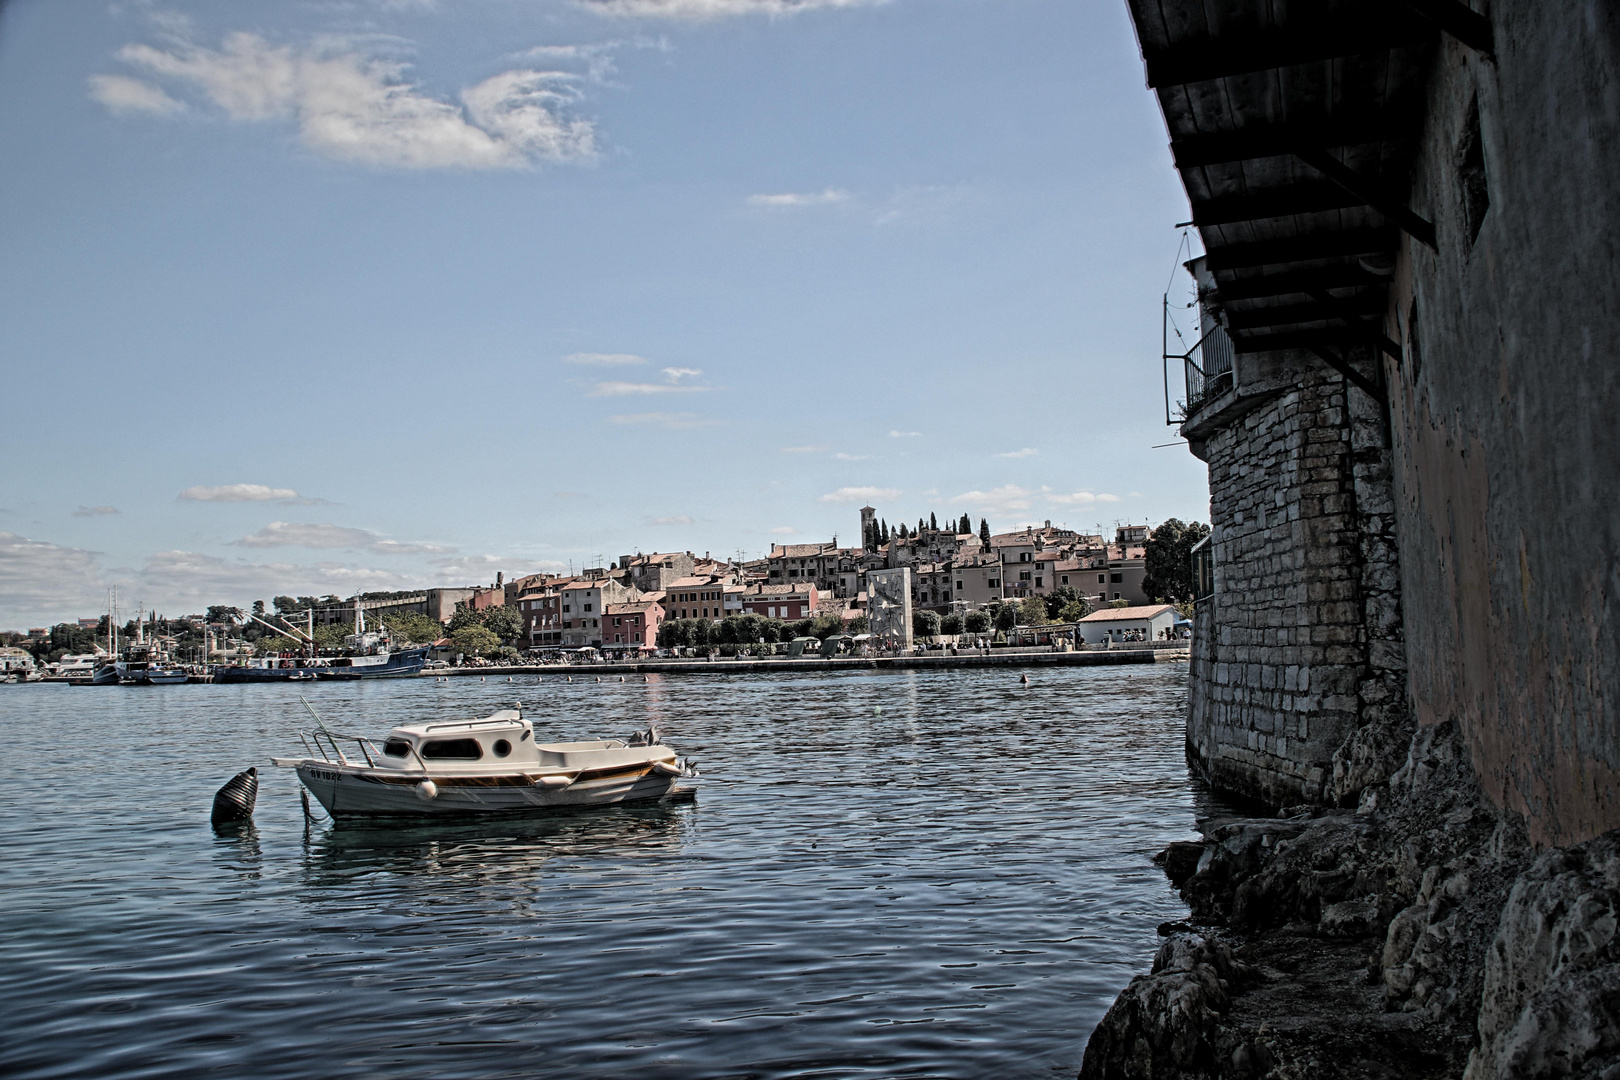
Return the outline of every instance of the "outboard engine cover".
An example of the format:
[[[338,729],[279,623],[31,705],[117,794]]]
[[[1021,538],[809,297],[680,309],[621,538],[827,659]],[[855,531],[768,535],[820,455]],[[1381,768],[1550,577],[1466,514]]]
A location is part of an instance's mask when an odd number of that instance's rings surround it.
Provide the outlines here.
[[[232,777],[214,796],[211,821],[214,826],[250,820],[255,807],[258,785],[256,768],[251,768]]]

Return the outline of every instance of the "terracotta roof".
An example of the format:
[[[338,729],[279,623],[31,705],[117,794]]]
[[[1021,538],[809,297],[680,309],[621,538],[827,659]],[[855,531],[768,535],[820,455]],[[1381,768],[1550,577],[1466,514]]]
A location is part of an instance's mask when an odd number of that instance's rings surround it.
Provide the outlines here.
[[[831,543],[816,544],[774,545],[770,558],[798,558],[813,557],[833,553],[838,550]]]
[[[659,605],[655,601],[644,601],[604,604],[603,615],[609,615],[644,612]]]
[[[1165,611],[1175,612],[1174,605],[1162,604],[1157,605],[1116,608],[1106,608],[1093,613],[1079,620],[1083,623],[1096,623],[1116,621],[1141,621],[1150,619]]]

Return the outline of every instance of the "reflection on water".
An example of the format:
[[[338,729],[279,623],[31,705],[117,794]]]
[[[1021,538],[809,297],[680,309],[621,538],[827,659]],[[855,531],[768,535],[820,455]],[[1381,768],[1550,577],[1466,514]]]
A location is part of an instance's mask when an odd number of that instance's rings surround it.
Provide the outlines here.
[[[572,1077],[1034,1077],[1075,1071],[1086,1032],[1155,947],[1154,925],[1184,912],[1148,856],[1190,830],[1196,797],[1181,757],[1184,666],[1041,672],[1027,688],[1006,672],[845,673],[650,679],[644,682],[334,683],[305,689],[333,727],[379,734],[396,723],[486,714],[520,699],[545,739],[624,735],[656,722],[680,752],[702,759],[706,776],[696,801],[501,821],[369,826],[304,819],[294,778],[265,759],[295,749],[301,711],[295,691],[273,686],[78,689],[48,685],[8,688],[0,702],[13,743],[0,776],[0,959],[5,965],[0,1074],[101,1077],[216,1071],[265,1077],[531,1075],[543,1069]],[[249,763],[262,766],[255,821],[213,832],[207,822],[213,790]]]

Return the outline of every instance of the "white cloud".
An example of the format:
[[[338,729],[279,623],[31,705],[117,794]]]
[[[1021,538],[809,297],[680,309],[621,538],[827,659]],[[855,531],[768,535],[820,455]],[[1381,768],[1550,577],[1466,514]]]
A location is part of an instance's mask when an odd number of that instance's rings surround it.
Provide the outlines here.
[[[28,623],[39,625],[92,614],[105,607],[105,586],[96,552],[32,540],[9,532],[0,531],[0,625],[25,630]]]
[[[684,526],[691,525],[695,522],[692,517],[685,515],[672,515],[672,516],[652,518],[649,523],[656,526],[664,526],[677,525]]]
[[[590,397],[606,397],[704,391],[706,387],[668,383],[638,383],[622,381],[605,381],[597,383],[589,393]]]
[[[646,412],[642,413],[612,415],[608,418],[610,422],[621,425],[662,427],[669,429],[689,429],[717,425],[721,421],[683,412]]]
[[[1015,512],[1030,510],[1037,493],[1009,483],[988,491],[970,491],[954,497],[950,501],[954,504],[968,506],[984,514],[1002,516]]]
[[[577,352],[564,357],[564,362],[578,365],[593,366],[629,366],[647,363],[645,358],[634,354],[612,353]]]
[[[234,546],[253,548],[292,546],[320,549],[344,548],[369,551],[378,554],[446,554],[454,552],[454,548],[424,543],[409,543],[386,539],[371,530],[326,524],[277,522],[273,522],[254,533],[233,542]]]
[[[321,501],[304,499],[295,489],[274,488],[257,484],[232,484],[217,486],[196,486],[185,489],[177,496],[180,501],[215,502],[250,502],[273,501],[287,503]]]
[[[592,122],[566,117],[567,106],[578,99],[577,76],[557,71],[507,70],[462,91],[460,105],[433,97],[406,80],[407,64],[363,54],[361,44],[337,38],[322,39],[304,48],[276,45],[253,33],[230,33],[217,51],[181,38],[162,48],[134,43],[118,51],[120,59],[147,72],[196,89],[236,121],[294,120],[305,146],[328,157],[367,164],[411,168],[515,168],[539,162],[590,161],[597,154]]]
[[[439,569],[437,576],[467,582],[485,582],[492,581],[497,571],[504,572],[508,580],[534,573],[556,573],[567,569],[567,563],[553,560],[530,560],[488,555],[476,555],[440,560],[435,564]]]
[[[682,367],[670,367],[662,369],[662,373],[673,383],[685,378],[697,377],[703,374],[701,369]]]
[[[176,550],[153,553],[139,572],[136,583],[149,607],[179,611],[195,611],[215,602],[245,606],[254,598],[266,599],[276,594],[351,595],[356,592],[425,587],[426,579],[397,572],[337,563],[325,563],[309,566],[281,563],[259,564]]]
[[[827,188],[820,192],[769,194],[757,194],[749,196],[746,201],[751,206],[776,209],[780,209],[832,204],[847,201],[850,193],[841,189]]]
[[[846,8],[872,5],[884,0],[576,0],[584,9],[612,16],[700,20],[749,15],[785,16],[820,8]]]
[[[835,460],[848,461],[857,461],[872,460],[872,455],[854,455],[842,452],[834,454]]]
[[[780,448],[780,452],[794,454],[801,454],[826,451],[827,447],[822,445],[807,445],[803,446],[798,446],[784,447]]]
[[[841,487],[833,492],[821,496],[819,501],[831,503],[871,502],[895,499],[900,493],[899,489],[870,486]]]
[[[993,457],[1004,459],[1021,459],[1036,456],[1041,452],[1037,449],[1027,447],[1016,451],[993,454]]]
[[[1094,493],[1083,491],[1066,494],[1047,494],[1046,499],[1049,505],[1060,506],[1087,506],[1099,503],[1112,503],[1121,501],[1119,496],[1106,493]]]
[[[798,532],[796,528],[789,526],[782,526],[769,529],[770,533],[776,535],[792,535]]]
[[[89,95],[115,115],[138,113],[168,115],[182,111],[185,107],[183,103],[171,97],[158,86],[127,76],[96,74],[89,78]]]
[[[923,433],[915,431],[906,431],[892,430],[888,433],[890,438],[907,438],[920,437]]]
[[[122,512],[117,507],[107,506],[99,506],[89,507],[81,505],[72,514],[76,517],[88,517],[118,515]]]

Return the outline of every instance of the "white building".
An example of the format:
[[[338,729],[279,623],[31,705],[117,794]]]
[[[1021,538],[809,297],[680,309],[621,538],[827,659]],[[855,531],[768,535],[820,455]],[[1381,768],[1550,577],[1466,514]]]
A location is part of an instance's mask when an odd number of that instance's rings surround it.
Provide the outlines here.
[[[1172,604],[1157,605],[1103,609],[1085,617],[1077,624],[1083,640],[1087,644],[1099,644],[1106,640],[1117,642],[1132,640],[1149,641],[1168,640],[1178,613]]]

